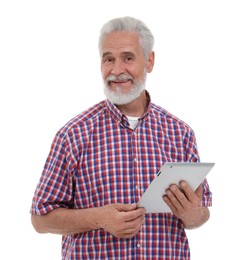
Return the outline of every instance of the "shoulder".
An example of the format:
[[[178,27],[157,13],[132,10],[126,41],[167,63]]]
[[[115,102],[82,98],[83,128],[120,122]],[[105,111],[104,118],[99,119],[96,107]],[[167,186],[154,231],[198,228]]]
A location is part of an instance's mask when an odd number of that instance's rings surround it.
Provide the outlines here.
[[[81,136],[86,132],[90,131],[96,121],[97,120],[98,120],[102,117],[104,117],[105,111],[106,110],[105,101],[101,101],[100,103],[96,104],[88,109],[82,112],[70,120],[62,127],[61,127],[57,133],[57,135],[60,135],[60,137],[69,137],[73,135],[74,136]]]
[[[187,131],[193,132],[193,130],[187,123],[180,119],[178,117],[171,113],[169,111],[162,107],[153,103],[151,103],[151,111],[154,118],[155,116],[155,119],[160,121],[162,125],[163,124],[164,124],[168,127],[177,128]]]

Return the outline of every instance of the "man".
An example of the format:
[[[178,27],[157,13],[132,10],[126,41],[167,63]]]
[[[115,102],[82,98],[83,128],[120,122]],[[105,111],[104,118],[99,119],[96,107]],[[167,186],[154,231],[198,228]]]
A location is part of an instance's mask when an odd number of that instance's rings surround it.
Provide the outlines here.
[[[149,94],[145,89],[146,75],[152,71],[154,66],[153,35],[144,23],[131,17],[124,17],[111,20],[103,26],[100,36],[99,45],[101,60],[101,69],[107,100],[103,101],[77,116],[59,130],[54,140],[41,177],[34,196],[31,210],[33,227],[40,233],[48,232],[63,235],[62,248],[62,259],[190,259],[190,253],[187,239],[184,229],[198,227],[207,221],[209,217],[209,211],[207,207],[211,205],[211,194],[206,179],[194,193],[186,182],[181,182],[180,187],[173,185],[165,192],[163,199],[169,206],[173,213],[147,214],[144,208],[139,208],[136,204],[163,164],[168,161],[198,162],[199,160],[194,133],[189,126],[162,108],[152,103]]]

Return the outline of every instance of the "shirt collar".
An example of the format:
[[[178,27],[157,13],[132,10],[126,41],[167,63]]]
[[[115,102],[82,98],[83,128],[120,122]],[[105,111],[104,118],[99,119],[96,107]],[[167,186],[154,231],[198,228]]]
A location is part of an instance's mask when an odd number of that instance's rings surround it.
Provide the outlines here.
[[[125,114],[122,113],[113,103],[106,99],[105,102],[107,108],[114,120],[120,124],[122,124],[126,126],[129,125],[128,120]],[[148,91],[146,90],[145,89],[147,100],[147,109],[143,116],[140,118],[138,119],[141,120],[142,120],[147,117],[151,109],[151,99]]]

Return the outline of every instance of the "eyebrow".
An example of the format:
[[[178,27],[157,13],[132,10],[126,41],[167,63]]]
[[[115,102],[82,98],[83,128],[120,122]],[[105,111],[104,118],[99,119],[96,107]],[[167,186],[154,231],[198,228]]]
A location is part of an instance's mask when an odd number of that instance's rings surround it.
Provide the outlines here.
[[[128,52],[125,52],[121,53],[121,56],[133,56],[134,58],[135,54],[132,52],[126,51]]]
[[[134,53],[129,51],[124,51],[126,52],[122,52],[121,55],[122,56],[128,56],[129,55],[135,57],[135,54]],[[106,52],[102,54],[102,58],[106,57],[107,56],[113,56],[113,53],[111,52]]]
[[[110,52],[106,52],[102,54],[102,58],[106,57],[107,56],[111,56],[113,54]]]

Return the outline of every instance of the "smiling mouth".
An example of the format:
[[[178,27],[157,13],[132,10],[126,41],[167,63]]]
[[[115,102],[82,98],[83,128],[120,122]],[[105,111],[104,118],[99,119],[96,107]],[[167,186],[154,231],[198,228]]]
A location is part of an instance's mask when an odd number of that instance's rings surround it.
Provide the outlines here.
[[[129,79],[125,80],[120,80],[116,81],[115,79],[115,81],[111,81],[112,83],[119,84],[126,83],[131,80]]]
[[[106,80],[107,84],[125,84],[129,82],[132,82],[133,84],[133,79],[131,75],[128,75],[122,74],[118,76],[113,75],[109,76]]]

